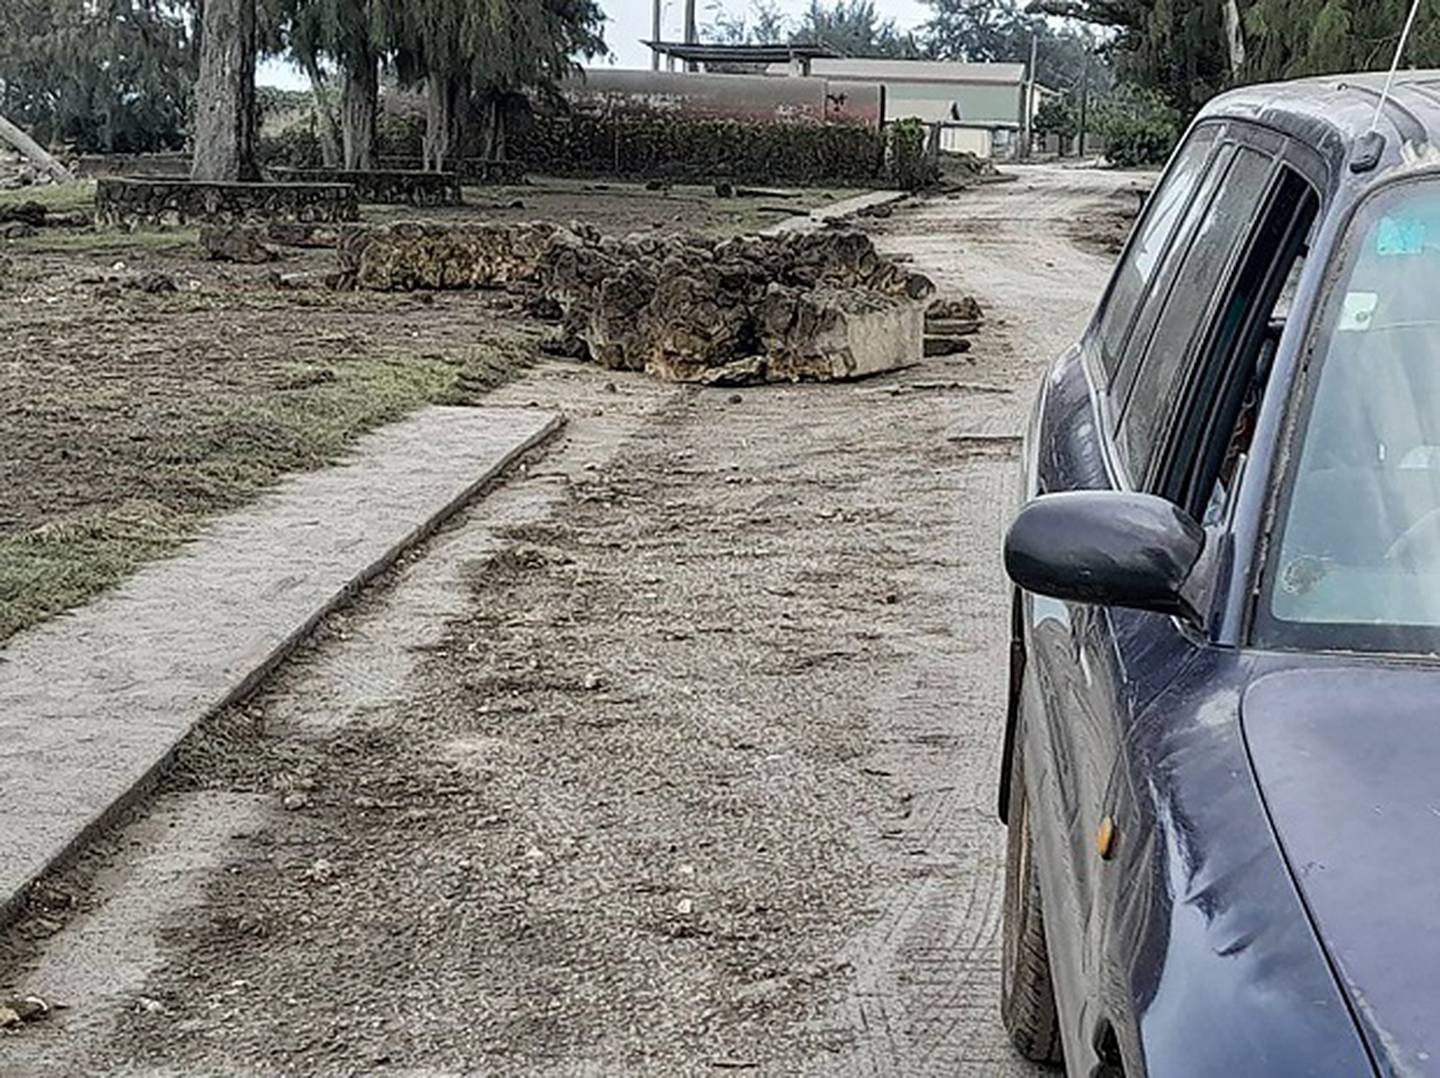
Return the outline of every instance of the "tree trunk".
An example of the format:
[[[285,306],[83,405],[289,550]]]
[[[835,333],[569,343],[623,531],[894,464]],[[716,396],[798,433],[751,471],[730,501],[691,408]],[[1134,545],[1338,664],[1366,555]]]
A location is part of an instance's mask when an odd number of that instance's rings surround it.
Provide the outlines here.
[[[1247,58],[1242,21],[1236,0],[1223,0],[1223,14],[1230,74],[1232,81],[1239,82],[1242,77]]]
[[[375,168],[374,155],[379,85],[378,58],[368,45],[363,48],[363,53],[344,73],[341,104],[344,152],[344,167],[349,170],[367,170]]]
[[[17,126],[0,114],[0,138],[7,142],[39,168],[50,175],[58,182],[70,182],[75,178],[66,168]]]
[[[485,160],[495,159],[496,154],[498,105],[494,93],[483,96],[480,108],[480,133],[479,156]]]
[[[457,80],[432,74],[426,81],[426,98],[427,110],[424,143],[424,163],[426,170],[442,172],[445,161],[455,144],[456,126],[456,107],[459,94]]]
[[[481,146],[481,157],[486,160],[505,160],[507,151],[507,119],[508,113],[505,96],[499,93],[492,93],[483,104],[483,136]]]
[[[255,84],[256,42],[255,0],[205,0],[199,77],[195,92],[196,103],[195,142],[191,174],[193,179],[219,181],[258,180],[259,175],[255,160],[256,116]]]
[[[311,85],[313,107],[315,113],[323,163],[326,168],[339,168],[341,163],[341,142],[334,115],[325,96],[324,75],[314,57],[304,57],[304,66]]]

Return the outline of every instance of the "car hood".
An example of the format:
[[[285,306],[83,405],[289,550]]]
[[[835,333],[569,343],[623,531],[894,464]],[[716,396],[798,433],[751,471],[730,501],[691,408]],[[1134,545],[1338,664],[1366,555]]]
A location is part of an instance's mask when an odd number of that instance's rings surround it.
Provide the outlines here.
[[[1415,667],[1358,667],[1342,669],[1291,671],[1263,676],[1249,687],[1242,704],[1243,726],[1260,789],[1304,901],[1381,1071],[1392,1074],[1440,1075],[1440,822],[1440,671]]]

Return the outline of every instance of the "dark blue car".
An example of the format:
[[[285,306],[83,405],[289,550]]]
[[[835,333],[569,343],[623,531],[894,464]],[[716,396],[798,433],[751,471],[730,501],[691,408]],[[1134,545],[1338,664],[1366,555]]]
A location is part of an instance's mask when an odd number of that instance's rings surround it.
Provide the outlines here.
[[[1047,372],[1026,441],[1026,503],[1009,532],[1005,558],[1015,589],[1008,731],[999,805],[1009,832],[1002,1006],[1019,1050],[1081,1076],[1440,1075],[1440,136],[1440,72],[1403,74],[1381,108],[1383,76],[1358,75],[1242,89],[1219,98],[1198,117],[1151,196],[1085,338]]]

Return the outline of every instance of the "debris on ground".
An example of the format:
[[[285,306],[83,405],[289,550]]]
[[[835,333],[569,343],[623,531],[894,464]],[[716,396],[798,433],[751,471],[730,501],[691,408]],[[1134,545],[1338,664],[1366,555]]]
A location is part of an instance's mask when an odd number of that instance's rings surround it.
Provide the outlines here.
[[[170,275],[159,272],[147,272],[139,275],[126,282],[126,287],[151,295],[173,293],[178,291],[176,283]]]
[[[0,1029],[12,1028],[46,1019],[59,1005],[40,996],[32,994],[13,995],[0,1001]]]
[[[223,261],[247,264],[259,264],[275,260],[279,254],[264,242],[262,230],[254,226],[205,226],[200,231],[200,243],[208,258],[214,261]]]
[[[925,320],[923,354],[927,357],[943,357],[968,353],[972,347],[969,338],[978,332],[983,320],[983,312],[977,300],[970,295],[957,298],[944,298],[933,301],[926,310]]]
[[[926,311],[927,321],[945,320],[980,321],[983,317],[983,312],[977,300],[972,296],[964,296],[957,299],[949,298],[936,299],[929,304]]]
[[[265,226],[264,239],[270,243],[283,246],[303,248],[333,248],[339,245],[341,233],[339,228],[333,224],[305,222],[270,221]]]
[[[845,231],[716,240],[694,235],[608,237],[578,222],[566,228],[544,223],[463,225],[413,224],[347,230],[340,247],[342,273],[358,287],[378,290],[524,288],[534,293],[525,306],[562,320],[562,332],[543,345],[547,353],[589,359],[611,369],[643,370],[672,380],[724,384],[785,380],[833,380],[893,369],[922,358],[923,312],[918,305],[934,292],[930,279],[880,255],[863,232]]]
[[[1089,205],[1067,223],[1066,230],[1071,241],[1083,249],[1111,258],[1117,256],[1124,248],[1135,222],[1149,195],[1148,188],[1133,184],[1130,188],[1112,191],[1106,199]]]
[[[1000,175],[992,159],[967,151],[945,154],[942,163],[942,175],[951,180],[961,180],[984,181],[992,179]]]
[[[832,379],[894,368],[912,352],[919,359],[921,318],[906,318],[934,289],[928,278],[898,267],[878,254],[867,235],[851,232],[712,240],[695,237],[604,239],[595,234],[568,230],[554,237],[539,268],[540,287],[565,310],[565,331],[583,341],[592,360],[610,369],[644,370],[673,380],[736,384],[750,381]]]
[[[963,337],[938,336],[927,334],[924,339],[923,351],[926,357],[942,357],[970,352],[971,341]]]

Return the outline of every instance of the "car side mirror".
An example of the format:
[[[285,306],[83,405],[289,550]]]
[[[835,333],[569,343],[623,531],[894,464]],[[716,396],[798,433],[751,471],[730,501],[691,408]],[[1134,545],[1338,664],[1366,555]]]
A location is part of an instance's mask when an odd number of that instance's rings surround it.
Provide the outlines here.
[[[1185,593],[1187,583],[1205,547],[1205,533],[1198,523],[1175,504],[1154,495],[1109,491],[1080,491],[1039,496],[1024,506],[1010,528],[1005,545],[1005,565],[1010,578],[1024,590],[1066,601],[1143,610],[1179,616],[1199,624],[1198,612]]]

